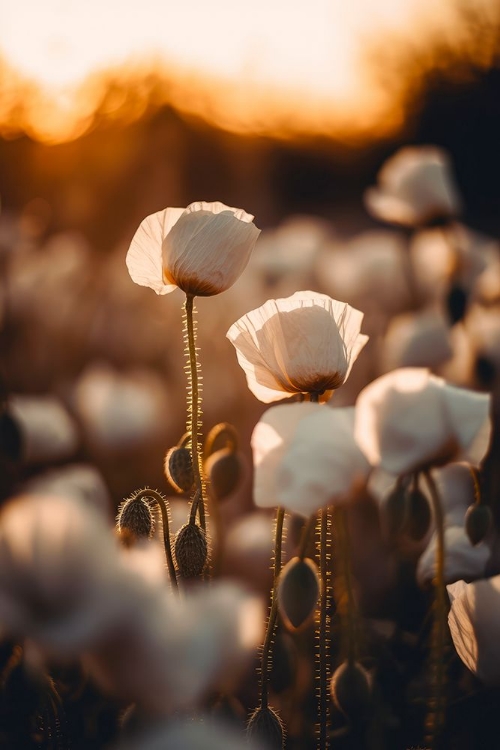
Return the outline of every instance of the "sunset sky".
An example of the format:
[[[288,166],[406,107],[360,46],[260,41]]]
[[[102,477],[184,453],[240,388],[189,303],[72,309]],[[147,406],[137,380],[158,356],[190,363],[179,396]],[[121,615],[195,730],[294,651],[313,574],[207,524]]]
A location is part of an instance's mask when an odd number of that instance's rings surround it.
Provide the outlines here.
[[[188,110],[210,108],[214,119],[226,112],[229,127],[254,121],[275,117],[288,118],[295,108],[298,121],[311,119],[342,123],[381,120],[388,112],[387,93],[373,79],[365,58],[366,51],[390,33],[408,37],[412,42],[441,33],[459,45],[462,30],[457,25],[455,10],[459,0],[313,0],[294,3],[287,0],[255,0],[245,3],[234,0],[187,0],[181,3],[165,0],[61,0],[10,0],[0,14],[0,54],[13,74],[36,83],[38,118],[31,108],[32,125],[50,135],[51,121],[55,135],[83,115],[83,108],[92,109],[92,103],[77,90],[89,75],[108,68],[127,65],[128,69],[166,70],[169,76],[184,81],[184,89],[200,85],[203,102],[193,103],[193,91],[177,95],[181,100],[174,103]],[[492,9],[492,0],[468,0],[472,5]],[[0,102],[0,123],[6,120],[8,107]],[[13,86],[3,83],[4,89],[13,97]]]

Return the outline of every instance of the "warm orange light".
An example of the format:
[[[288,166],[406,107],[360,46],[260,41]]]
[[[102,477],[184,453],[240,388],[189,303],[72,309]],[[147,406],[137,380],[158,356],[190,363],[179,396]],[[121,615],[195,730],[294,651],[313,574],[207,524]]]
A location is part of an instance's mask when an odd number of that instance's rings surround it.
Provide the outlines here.
[[[403,86],[389,87],[374,75],[374,67],[367,64],[366,51],[396,32],[421,45],[446,33],[451,45],[465,42],[457,18],[457,0],[318,0],[291,4],[288,0],[255,0],[245,3],[232,0],[185,0],[181,3],[155,0],[88,0],[84,4],[71,0],[19,0],[11,4],[0,30],[0,50],[11,72],[0,81],[0,128],[4,135],[21,130],[43,140],[60,141],[77,137],[90,125],[95,108],[102,102],[109,75],[99,73],[114,68],[115,98],[107,96],[105,116],[135,119],[149,103],[151,74],[165,83],[155,90],[156,103],[170,102],[179,109],[202,116],[227,129],[260,133],[296,134],[306,132],[361,140],[368,134],[387,134],[400,127],[402,114],[401,95]],[[467,0],[486,15],[492,4],[486,0]],[[137,96],[137,86],[128,86],[131,81],[143,81]]]

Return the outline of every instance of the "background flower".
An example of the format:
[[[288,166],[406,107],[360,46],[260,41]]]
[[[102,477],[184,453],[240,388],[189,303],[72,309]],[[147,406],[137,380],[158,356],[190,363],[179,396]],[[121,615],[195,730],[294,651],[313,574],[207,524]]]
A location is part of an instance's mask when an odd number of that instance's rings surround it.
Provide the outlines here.
[[[339,388],[346,380],[359,353],[369,338],[359,333],[364,313],[324,295],[308,291],[300,291],[287,298],[267,301],[264,305],[246,314],[230,327],[227,336],[235,347],[239,363],[245,372],[248,386],[257,398],[267,403],[298,393],[321,393]]]

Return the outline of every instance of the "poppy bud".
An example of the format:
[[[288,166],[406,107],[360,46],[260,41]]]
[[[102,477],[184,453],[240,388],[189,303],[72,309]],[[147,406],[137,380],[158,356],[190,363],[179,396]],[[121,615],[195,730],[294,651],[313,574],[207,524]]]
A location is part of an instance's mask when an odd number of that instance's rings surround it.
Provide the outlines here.
[[[465,517],[465,529],[468,537],[472,545],[475,546],[479,543],[484,540],[491,526],[492,520],[492,514],[489,506],[481,504],[482,505],[471,505],[467,510]]]
[[[194,483],[194,479],[191,454],[189,449],[183,446],[177,446],[170,449],[165,456],[164,467],[165,474],[169,482],[175,489],[178,493],[189,492],[193,487]]]
[[[235,427],[229,423],[223,422],[214,426],[207,435],[204,452],[206,457],[222,449],[227,449],[234,452],[238,449],[238,436]]]
[[[314,561],[309,558],[300,559],[299,557],[293,557],[286,565],[281,572],[278,583],[277,594],[279,611],[285,625],[289,630],[294,631],[301,629],[313,619],[320,590],[320,585],[318,569]]]
[[[359,719],[365,718],[370,707],[371,699],[371,687],[369,674],[358,662],[350,663],[346,660],[337,669],[332,676],[330,684],[330,690],[333,701],[339,710],[345,715],[348,720]]]
[[[195,578],[201,576],[206,564],[208,552],[206,536],[202,528],[196,524],[187,523],[178,530],[175,540],[175,554],[179,573],[182,578]]]
[[[247,725],[247,734],[248,738],[262,744],[266,750],[282,750],[284,747],[284,738],[285,736],[283,724],[277,713],[269,707],[259,707],[253,713]]]
[[[129,534],[136,538],[148,539],[151,538],[154,532],[154,515],[147,497],[138,497],[136,492],[132,496],[124,500],[119,506],[117,518],[117,527],[119,534],[126,538]]]
[[[242,474],[242,465],[241,460],[238,454],[226,448],[213,452],[205,463],[205,473],[210,483],[213,494],[218,500],[222,500],[235,491],[240,481]]]

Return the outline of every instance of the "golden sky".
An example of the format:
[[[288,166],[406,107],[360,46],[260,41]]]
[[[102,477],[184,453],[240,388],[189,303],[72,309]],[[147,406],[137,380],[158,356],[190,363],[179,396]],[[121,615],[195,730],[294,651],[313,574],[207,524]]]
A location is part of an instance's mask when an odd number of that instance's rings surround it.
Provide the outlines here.
[[[174,84],[168,91],[173,104],[231,129],[263,131],[279,126],[323,132],[390,126],[397,113],[384,86],[374,80],[370,66],[366,64],[366,50],[395,33],[412,42],[438,34],[460,39],[455,10],[460,0],[232,0],[84,0],[7,0],[0,15],[0,54],[11,71],[0,87],[0,126],[13,127],[12,113],[16,92],[23,91],[22,104],[16,111],[22,127],[38,137],[54,141],[74,137],[84,130],[101,94],[98,72],[111,68],[122,70],[124,78],[139,71],[163,72]],[[466,0],[487,12],[494,0]],[[26,80],[35,85],[24,88]]]

